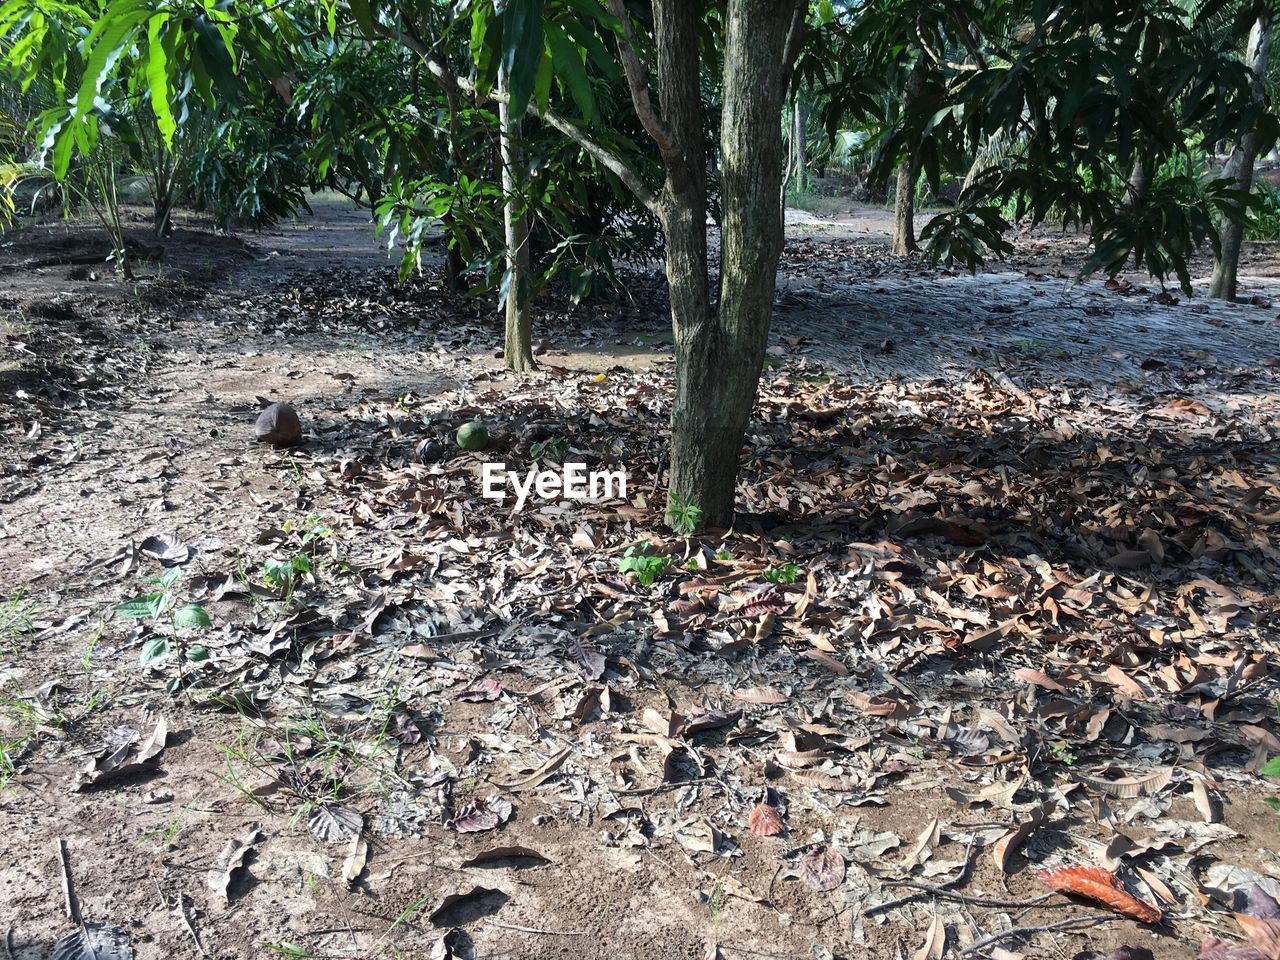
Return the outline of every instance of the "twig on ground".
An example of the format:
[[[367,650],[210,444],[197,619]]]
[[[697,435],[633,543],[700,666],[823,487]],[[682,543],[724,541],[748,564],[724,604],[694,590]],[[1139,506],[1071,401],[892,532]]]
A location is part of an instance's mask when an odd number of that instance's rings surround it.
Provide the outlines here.
[[[187,913],[183,899],[183,895],[180,890],[176,891],[176,903],[171,907],[161,887],[159,879],[155,878],[157,889],[161,902],[165,909],[177,914],[198,949],[201,956],[207,957],[208,955]]]
[[[5,956],[6,960],[15,960],[15,957],[12,943],[13,933],[13,927],[9,927],[6,932],[3,943],[5,950]]]
[[[506,923],[490,919],[488,922],[492,925],[505,929],[534,934],[558,936],[583,936],[586,931],[560,931],[536,928]]]
[[[661,784],[657,786],[645,788],[619,789],[612,789],[615,794],[632,796],[653,794],[691,785],[712,784],[720,784],[721,779],[713,777],[704,777]]]
[[[1025,908],[1042,904],[1047,901],[1056,900],[1064,907],[1070,905],[1070,901],[1063,901],[1059,894],[1052,893],[1024,901],[988,898],[968,895],[921,882],[906,880],[885,880],[886,885],[905,886],[921,891],[917,894],[901,898],[903,902],[921,896],[930,896],[977,906],[1017,908]]]
[[[1072,918],[1045,925],[1029,927],[1017,927],[989,935],[979,940],[959,953],[959,957],[971,956],[1003,940],[1027,936],[1038,933],[1049,932],[1076,926],[1089,926],[1117,919],[1115,914],[1091,914]]]
[[[55,841],[55,850],[60,870],[62,887],[68,918],[78,926],[83,926],[83,921],[75,894],[73,881],[70,868],[65,840],[60,837]]]
[[[965,858],[955,874],[936,885],[929,885],[910,880],[893,881],[887,880],[883,882],[892,885],[901,885],[920,888],[920,892],[914,893],[866,908],[861,914],[865,917],[882,913],[924,896],[931,895],[939,897],[949,895],[951,899],[965,900],[960,895],[952,893],[950,889],[963,881],[968,874],[973,862],[975,850],[975,841],[971,839],[966,849]]]

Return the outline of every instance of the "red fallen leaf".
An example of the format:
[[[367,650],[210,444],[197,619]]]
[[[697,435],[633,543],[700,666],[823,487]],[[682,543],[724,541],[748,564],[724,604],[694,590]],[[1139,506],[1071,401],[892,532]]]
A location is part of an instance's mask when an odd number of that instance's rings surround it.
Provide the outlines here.
[[[1233,945],[1211,937],[1202,941],[1199,960],[1271,960],[1266,955],[1251,947]]]
[[[1036,685],[1055,692],[1066,693],[1068,689],[1043,671],[1032,668],[1025,667],[1014,670],[1014,676],[1018,679],[1030,684]]]
[[[485,678],[455,695],[455,699],[466,702],[490,702],[499,698],[504,692],[503,688],[499,682],[491,678]]]
[[[871,696],[861,691],[851,691],[846,694],[846,699],[853,703],[860,711],[869,716],[896,718],[909,715],[911,711],[908,706],[893,698],[882,696]]]
[[[1248,946],[1260,953],[1268,960],[1280,960],[1280,921],[1259,918],[1240,913],[1236,913],[1232,915],[1248,939]]]
[[[1203,404],[1198,401],[1185,398],[1174,398],[1164,406],[1156,408],[1150,411],[1150,416],[1177,421],[1191,421],[1212,416],[1212,411]]]
[[[832,848],[825,846],[819,846],[810,851],[800,860],[798,870],[799,878],[809,886],[821,892],[827,892],[839,887],[845,878],[846,868],[844,858]]]
[[[686,616],[705,611],[705,601],[699,598],[676,600],[669,604],[668,609],[673,613],[679,616]]]
[[[1041,871],[1038,878],[1056,892],[1080,896],[1096,901],[1121,914],[1143,923],[1154,924],[1160,922],[1164,914],[1159,908],[1130,894],[1110,872],[1099,867],[1067,867],[1052,871]]]
[[[1169,292],[1165,291],[1154,295],[1149,298],[1148,302],[1164,305],[1176,305],[1181,301]]]
[[[1248,302],[1251,305],[1260,307],[1269,308],[1272,306],[1272,301],[1269,299],[1260,295],[1253,295]]]
[[[781,594],[776,585],[769,585],[752,594],[744,603],[740,611],[744,615],[750,617],[761,617],[771,613],[775,614],[784,612],[792,606],[791,601]]]
[[[786,830],[781,816],[776,807],[762,802],[753,809],[748,818],[748,827],[754,834],[765,837],[779,835]]]
[[[494,795],[486,798],[482,801],[471,801],[458,810],[456,816],[445,825],[460,833],[482,832],[493,829],[509,820],[513,813],[513,805],[504,798]]]

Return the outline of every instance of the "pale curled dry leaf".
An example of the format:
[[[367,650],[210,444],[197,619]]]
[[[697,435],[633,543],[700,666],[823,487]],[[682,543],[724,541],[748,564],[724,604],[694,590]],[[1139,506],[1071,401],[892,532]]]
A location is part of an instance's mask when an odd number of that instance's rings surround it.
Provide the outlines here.
[[[216,863],[207,876],[207,883],[210,890],[225,902],[230,900],[230,889],[238,874],[245,870],[247,860],[254,852],[255,845],[263,839],[263,834],[255,828],[248,831],[242,839],[232,839],[228,841]]]
[[[125,744],[113,750],[105,751],[94,758],[79,772],[73,791],[83,791],[91,787],[97,787],[120,778],[154,769],[167,744],[168,732],[167,721],[161,715],[146,742],[139,745]]]
[[[308,826],[319,839],[329,843],[337,843],[344,842],[359,834],[363,828],[363,816],[343,806],[335,804],[323,804],[316,807],[308,818]]]
[[[116,925],[97,923],[85,923],[78,929],[56,941],[51,949],[51,960],[133,960],[135,953],[127,933]]]

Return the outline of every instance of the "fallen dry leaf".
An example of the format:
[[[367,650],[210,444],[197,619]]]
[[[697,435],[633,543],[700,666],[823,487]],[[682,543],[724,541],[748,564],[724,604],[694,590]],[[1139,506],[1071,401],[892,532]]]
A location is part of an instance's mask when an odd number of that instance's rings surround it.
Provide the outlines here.
[[[1143,923],[1152,924],[1158,923],[1163,917],[1162,911],[1157,907],[1130,894],[1111,873],[1102,868],[1075,866],[1040,872],[1039,877],[1049,888],[1062,893],[1080,896],[1100,903],[1118,913]]]
[[[748,826],[751,832],[759,836],[774,836],[785,832],[785,827],[781,815],[775,806],[762,802],[753,809],[748,818]]]

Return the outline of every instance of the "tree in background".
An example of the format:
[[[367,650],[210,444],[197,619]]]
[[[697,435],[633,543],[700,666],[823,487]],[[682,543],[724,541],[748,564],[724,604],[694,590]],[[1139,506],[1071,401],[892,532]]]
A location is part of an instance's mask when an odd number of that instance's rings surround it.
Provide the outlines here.
[[[1271,34],[1274,12],[1269,4],[1263,4],[1251,28],[1244,62],[1250,71],[1248,94],[1249,105],[1260,112],[1266,109],[1265,83],[1270,59]],[[1224,217],[1219,228],[1219,244],[1210,285],[1209,296],[1233,301],[1237,293],[1237,271],[1245,224],[1240,218]],[[1231,153],[1221,173],[1223,180],[1233,185],[1237,191],[1246,194],[1253,188],[1254,162],[1262,143],[1258,127],[1244,128],[1237,136]]]

